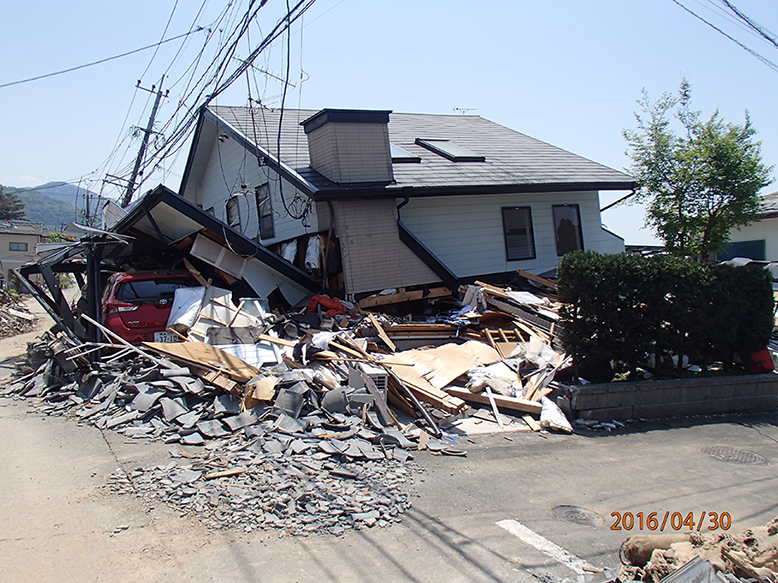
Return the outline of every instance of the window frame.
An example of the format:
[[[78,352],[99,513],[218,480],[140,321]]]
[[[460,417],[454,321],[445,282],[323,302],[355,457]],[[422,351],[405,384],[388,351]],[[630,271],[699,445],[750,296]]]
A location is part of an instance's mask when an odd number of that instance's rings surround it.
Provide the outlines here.
[[[580,205],[576,203],[570,203],[568,204],[560,204],[552,205],[552,221],[554,232],[554,238],[556,247],[557,257],[561,257],[570,252],[577,250],[585,250],[580,211]],[[577,224],[573,224],[576,230],[577,242],[576,240],[577,248],[565,251],[560,250],[560,241],[558,233],[559,224],[564,217],[557,221],[557,209],[574,209],[577,220]]]
[[[13,242],[9,242],[9,251],[22,252],[28,252],[29,246],[27,242],[15,242],[11,241]]]
[[[226,221],[229,226],[239,230],[241,229],[240,211],[239,204],[238,195],[232,195],[227,200],[225,205]]]
[[[258,224],[258,240],[265,240],[275,238],[275,229],[273,213],[272,196],[272,192],[270,188],[269,181],[255,187],[255,201],[257,210]]]
[[[533,260],[537,258],[537,253],[534,238],[534,227],[532,217],[532,206],[511,206],[511,207],[501,207],[502,220],[506,257],[506,261],[522,261]],[[518,236],[509,234],[507,221],[507,213],[512,211],[526,211],[526,217],[528,225],[524,228],[528,231],[525,236],[529,237],[529,249],[532,255],[519,257],[511,257],[511,247],[508,242],[508,236]]]

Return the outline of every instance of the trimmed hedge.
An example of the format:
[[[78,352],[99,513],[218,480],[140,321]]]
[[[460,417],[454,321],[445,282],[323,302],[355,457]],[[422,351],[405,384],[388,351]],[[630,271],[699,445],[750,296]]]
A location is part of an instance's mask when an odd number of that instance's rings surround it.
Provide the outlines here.
[[[566,304],[561,313],[563,325],[560,336],[567,352],[573,356],[577,374],[595,382],[610,381],[616,372],[633,372],[653,355],[658,373],[672,368],[671,355],[677,355],[679,365],[684,354],[705,367],[712,361],[721,361],[727,369],[731,367],[736,354],[747,356],[766,346],[773,329],[774,300],[770,272],[758,266],[709,265],[666,255],[648,257],[632,254],[603,255],[592,251],[578,251],[565,255],[558,269],[559,300]]]

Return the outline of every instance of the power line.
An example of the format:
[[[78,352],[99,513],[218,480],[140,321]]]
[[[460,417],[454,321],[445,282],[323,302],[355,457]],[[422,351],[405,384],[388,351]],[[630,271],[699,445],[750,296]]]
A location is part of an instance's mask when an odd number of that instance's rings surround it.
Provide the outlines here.
[[[190,133],[197,118],[198,112],[222,93],[245,72],[257,57],[313,5],[316,0],[301,0],[280,19],[270,33],[266,35],[254,51],[225,79],[221,80],[237,48],[237,43],[243,36],[259,10],[266,4],[267,0],[261,0],[260,5],[252,12],[252,1],[239,27],[227,38],[231,39],[238,33],[236,38],[230,44],[219,50],[218,55],[221,59],[216,67],[210,67],[213,71],[210,75],[206,72],[195,85],[196,87],[208,76],[191,105],[187,106],[184,102],[196,91],[194,90],[180,103],[173,117],[163,127],[168,127],[179,112],[185,110],[184,118],[176,125],[170,133],[165,145],[146,160],[144,170],[174,153],[183,145],[182,143]],[[201,101],[206,89],[215,84],[216,88]]]
[[[678,0],[671,0],[671,1],[696,18],[700,20],[727,38],[734,42],[739,46],[757,58],[769,67],[778,72],[778,64],[777,64],[763,56],[739,41],[693,11],[684,5]]]
[[[764,29],[743,13],[736,7],[727,0],[721,0],[724,4],[751,28],[761,36],[777,48],[778,48],[778,43],[775,39],[768,35]]]
[[[160,41],[164,40],[177,8],[179,0],[175,0],[174,6],[168,19],[162,34]],[[148,71],[152,64],[158,52],[160,44],[157,46],[143,73],[141,74],[140,79],[142,79]]]
[[[203,30],[202,27],[197,27],[196,29],[175,37],[165,40],[118,55],[59,71],[21,80],[0,84],[0,89],[7,87],[35,81],[71,72],[93,66],[121,58],[156,47],[166,43],[171,42],[190,35],[196,32]]]

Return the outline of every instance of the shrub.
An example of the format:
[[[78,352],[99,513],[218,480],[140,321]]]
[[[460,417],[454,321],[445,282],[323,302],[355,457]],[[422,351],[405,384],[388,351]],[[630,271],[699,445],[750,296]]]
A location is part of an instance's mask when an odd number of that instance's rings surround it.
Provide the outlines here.
[[[560,334],[565,349],[573,356],[577,374],[597,382],[611,380],[615,372],[633,373],[653,355],[656,372],[667,372],[675,355],[680,368],[684,355],[696,358],[705,367],[713,360],[721,360],[728,369],[737,353],[747,357],[754,351],[766,346],[773,329],[773,293],[770,273],[757,266],[735,267],[727,265],[707,265],[672,256],[645,257],[631,254],[604,255],[591,251],[577,251],[564,256],[558,271],[559,300],[566,304],[561,313],[564,325]]]

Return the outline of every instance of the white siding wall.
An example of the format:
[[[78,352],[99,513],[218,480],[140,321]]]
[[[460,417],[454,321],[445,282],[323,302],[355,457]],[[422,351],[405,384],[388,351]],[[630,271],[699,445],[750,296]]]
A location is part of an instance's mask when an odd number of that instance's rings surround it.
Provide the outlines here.
[[[598,248],[589,247],[601,253],[611,253],[613,254],[625,252],[625,240],[619,236],[605,229],[602,229],[602,237]]]
[[[765,259],[769,261],[774,261],[778,260],[778,218],[765,219],[739,229],[733,230],[730,234],[730,242],[736,242],[758,240],[765,240]]]
[[[215,140],[202,180],[198,188],[198,201],[205,210],[213,207],[215,216],[227,223],[226,202],[230,195],[241,191],[241,185],[247,185],[247,195],[238,198],[241,221],[240,230],[247,237],[256,238],[259,227],[254,187],[268,181],[271,190],[275,233],[273,239],[262,239],[262,243],[267,245],[319,231],[315,206],[312,204],[305,226],[301,220],[292,218],[285,210],[281,198],[281,191],[292,213],[297,214],[303,205],[292,202],[298,192],[290,183],[284,181],[282,190],[277,174],[265,166],[259,167],[256,158],[232,139],[227,139],[223,142]],[[306,195],[299,193],[298,199],[304,203],[309,200]]]
[[[604,252],[624,251],[612,235],[601,228],[598,191],[587,192],[491,195],[448,197],[412,198],[399,212],[405,225],[444,263],[459,277],[511,271],[521,269],[537,273],[554,269],[558,264],[551,206],[558,204],[579,204],[584,248]],[[522,261],[507,261],[501,208],[519,206],[531,207],[536,258]]]

